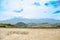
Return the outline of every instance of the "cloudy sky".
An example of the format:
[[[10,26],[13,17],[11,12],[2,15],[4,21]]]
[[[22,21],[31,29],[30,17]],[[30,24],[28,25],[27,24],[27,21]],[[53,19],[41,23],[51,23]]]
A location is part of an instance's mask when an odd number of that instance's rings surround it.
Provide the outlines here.
[[[10,19],[15,17],[19,17],[31,19],[36,19],[45,18],[49,18],[56,19],[60,20],[60,0],[0,0],[0,20],[5,20]]]

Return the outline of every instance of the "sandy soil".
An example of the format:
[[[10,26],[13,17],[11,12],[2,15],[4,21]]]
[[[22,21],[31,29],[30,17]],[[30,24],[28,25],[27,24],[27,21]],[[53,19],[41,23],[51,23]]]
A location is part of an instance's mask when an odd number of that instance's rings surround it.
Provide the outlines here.
[[[0,40],[60,40],[60,29],[30,29],[26,28],[28,29],[22,28],[9,28],[11,29],[7,28],[0,28]]]

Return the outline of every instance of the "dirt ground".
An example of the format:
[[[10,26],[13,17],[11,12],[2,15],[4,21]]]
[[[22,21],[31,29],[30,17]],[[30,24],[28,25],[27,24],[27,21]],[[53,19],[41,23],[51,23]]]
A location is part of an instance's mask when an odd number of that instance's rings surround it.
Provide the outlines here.
[[[0,40],[60,40],[60,29],[34,29],[22,28],[0,28]]]

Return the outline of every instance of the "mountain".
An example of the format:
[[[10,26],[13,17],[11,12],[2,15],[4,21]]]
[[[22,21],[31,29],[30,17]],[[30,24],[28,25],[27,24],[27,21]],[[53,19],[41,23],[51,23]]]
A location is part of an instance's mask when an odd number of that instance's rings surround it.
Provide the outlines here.
[[[32,19],[20,18],[15,18],[17,17],[7,20],[0,21],[0,23],[11,24],[15,24],[19,22],[23,22],[27,24],[38,23],[60,23],[60,20],[52,19],[47,18],[39,19]]]
[[[28,27],[26,26],[28,25],[23,22],[19,22],[15,24],[15,26],[22,27]]]
[[[15,23],[21,22],[30,23],[32,21],[30,19],[22,18],[16,18],[16,17],[11,19],[0,21],[0,23],[12,24],[17,24]]]

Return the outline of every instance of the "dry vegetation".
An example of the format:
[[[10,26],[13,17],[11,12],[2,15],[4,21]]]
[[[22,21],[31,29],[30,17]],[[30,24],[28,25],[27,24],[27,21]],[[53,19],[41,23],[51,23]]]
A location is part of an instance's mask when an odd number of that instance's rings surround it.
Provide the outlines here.
[[[47,29],[37,29],[35,28],[36,29],[31,28],[33,29],[29,28],[31,29],[27,28],[0,28],[0,40],[60,40],[60,29],[51,29],[53,28]]]

